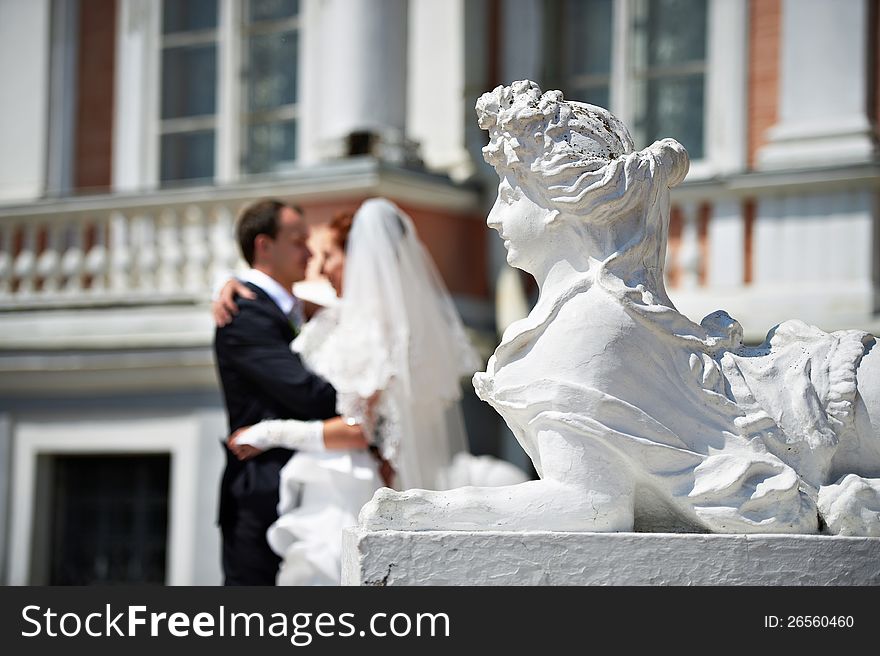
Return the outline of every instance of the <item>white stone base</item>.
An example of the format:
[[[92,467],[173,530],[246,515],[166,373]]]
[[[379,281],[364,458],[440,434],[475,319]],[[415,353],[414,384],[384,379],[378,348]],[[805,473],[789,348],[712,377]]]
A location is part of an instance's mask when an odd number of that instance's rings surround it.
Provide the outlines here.
[[[350,527],[343,536],[343,585],[880,585],[880,538],[863,538],[809,535],[724,535],[712,534],[503,532],[397,531],[365,531]]]

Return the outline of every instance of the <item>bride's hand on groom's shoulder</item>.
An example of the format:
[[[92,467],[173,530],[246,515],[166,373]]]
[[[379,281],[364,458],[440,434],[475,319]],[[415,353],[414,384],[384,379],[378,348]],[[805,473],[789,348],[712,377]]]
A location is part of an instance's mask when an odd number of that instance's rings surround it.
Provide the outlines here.
[[[212,301],[212,315],[217,326],[221,327],[225,326],[231,322],[234,315],[238,314],[238,306],[236,302],[237,297],[252,299],[256,298],[255,293],[236,278],[231,278],[222,287],[215,300]]]
[[[247,430],[251,426],[245,426],[232,433],[227,439],[227,445],[236,457],[240,460],[246,460],[262,453],[262,450],[248,444],[238,444],[236,438],[243,432]]]

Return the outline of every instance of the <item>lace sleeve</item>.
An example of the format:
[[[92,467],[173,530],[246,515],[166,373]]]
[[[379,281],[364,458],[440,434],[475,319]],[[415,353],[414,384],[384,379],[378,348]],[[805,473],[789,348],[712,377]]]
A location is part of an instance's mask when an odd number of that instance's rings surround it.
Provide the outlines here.
[[[372,413],[369,412],[369,401],[354,393],[345,393],[337,395],[337,408],[341,416],[349,418],[362,425],[367,433],[369,439],[378,449],[381,456],[397,468],[398,464],[398,455],[403,429],[401,423],[401,413],[394,400],[396,396],[392,393],[384,393],[380,396],[373,409]]]
[[[273,420],[265,420],[244,431],[236,437],[236,443],[249,445],[264,450],[279,447],[312,452],[319,452],[325,450],[323,434],[323,421]]]

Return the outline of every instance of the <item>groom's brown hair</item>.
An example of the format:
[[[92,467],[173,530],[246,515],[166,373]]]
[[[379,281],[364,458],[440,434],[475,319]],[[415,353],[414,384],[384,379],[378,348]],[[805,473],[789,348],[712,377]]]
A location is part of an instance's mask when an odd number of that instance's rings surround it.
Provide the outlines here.
[[[263,233],[273,239],[276,237],[278,229],[278,216],[282,207],[289,207],[302,216],[302,211],[299,207],[285,203],[276,199],[264,199],[247,206],[242,212],[238,219],[236,227],[236,235],[243,256],[250,267],[254,265],[255,238]]]

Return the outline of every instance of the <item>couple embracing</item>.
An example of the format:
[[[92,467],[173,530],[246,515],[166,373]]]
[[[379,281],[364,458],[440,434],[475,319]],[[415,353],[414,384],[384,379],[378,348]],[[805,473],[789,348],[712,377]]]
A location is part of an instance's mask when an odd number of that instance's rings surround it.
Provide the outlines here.
[[[302,303],[290,290],[304,278],[309,257],[308,230],[301,212],[276,200],[259,201],[242,212],[235,230],[242,254],[251,268],[224,288],[220,302],[231,306],[234,294],[237,312],[216,332],[215,351],[229,419],[230,436],[226,443],[227,465],[222,479],[219,521],[223,538],[223,566],[226,585],[338,584],[342,528],[356,523],[358,510],[383,485],[440,489],[468,482],[467,442],[458,405],[461,377],[473,372],[478,364],[455,307],[408,217],[387,199],[370,199],[352,217],[334,220],[326,236],[323,272],[339,297],[303,323]],[[495,462],[494,478],[510,482],[521,474]]]

